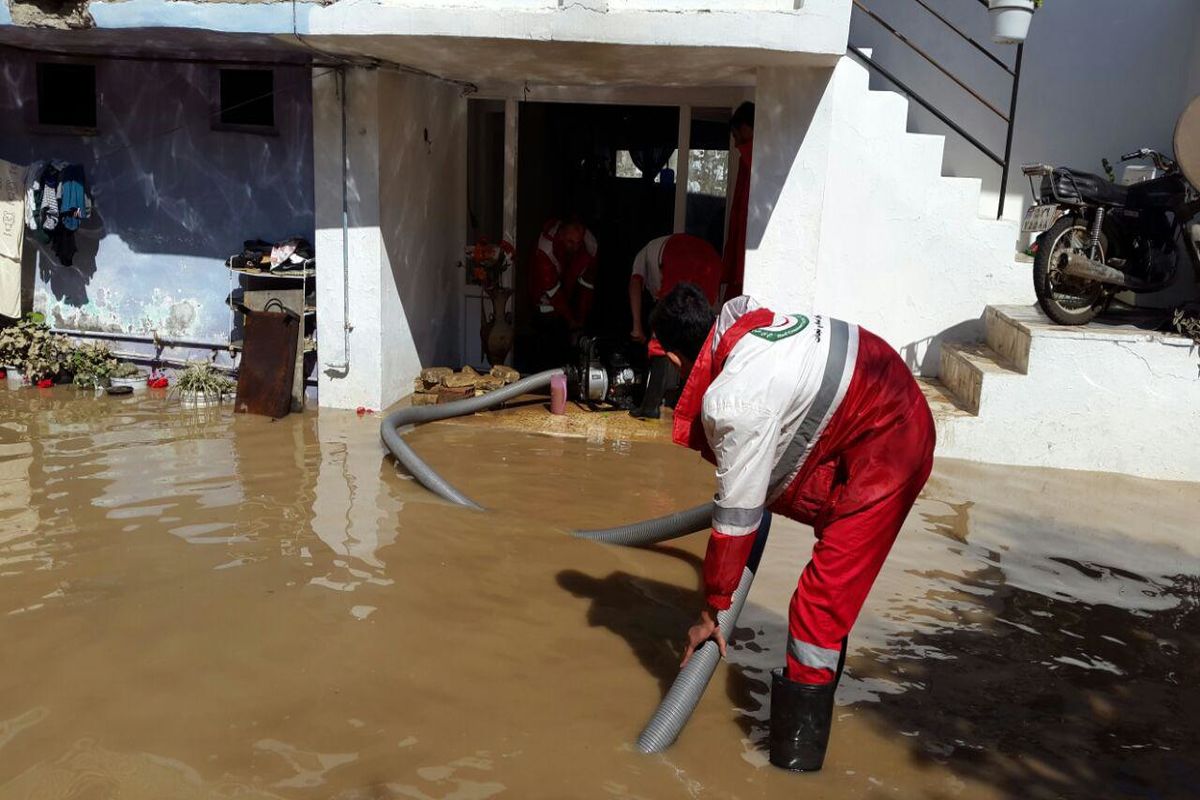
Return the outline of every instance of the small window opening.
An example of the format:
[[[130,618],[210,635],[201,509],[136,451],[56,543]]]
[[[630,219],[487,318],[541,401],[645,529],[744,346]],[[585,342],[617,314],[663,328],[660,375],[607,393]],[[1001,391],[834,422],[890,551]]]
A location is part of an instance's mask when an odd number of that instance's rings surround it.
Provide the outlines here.
[[[272,70],[242,69],[220,69],[219,74],[219,120],[221,125],[258,128],[275,128],[274,112],[274,74]]]
[[[45,62],[36,64],[37,98],[37,117],[39,125],[90,129],[95,129],[97,120],[95,66],[86,64],[54,63]]]
[[[617,150],[616,157],[615,173],[617,178],[643,178],[643,172],[634,162],[629,150]],[[663,183],[663,172],[668,170],[671,178],[676,174],[678,157],[678,150],[672,152],[666,165],[654,178],[655,183]]]

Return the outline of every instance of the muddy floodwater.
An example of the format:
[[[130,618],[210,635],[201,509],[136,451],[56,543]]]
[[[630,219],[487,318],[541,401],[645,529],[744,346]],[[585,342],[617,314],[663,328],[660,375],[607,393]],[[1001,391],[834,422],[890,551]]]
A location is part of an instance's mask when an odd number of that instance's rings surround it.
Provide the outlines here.
[[[0,798],[51,800],[250,798],[477,800],[488,798],[1200,798],[1200,487],[1105,476],[940,462],[853,631],[828,759],[820,775],[792,776],[765,765],[768,669],[783,662],[786,605],[811,544],[810,530],[778,519],[734,646],[680,740],[665,756],[641,756],[630,746],[675,673],[683,635],[697,608],[703,534],[652,550],[621,549],[568,538],[565,529],[631,521],[700,502],[712,494],[711,472],[697,457],[662,442],[552,437],[442,422],[409,435],[428,461],[493,512],[478,513],[447,507],[397,471],[378,443],[378,418],[315,410],[276,422],[219,411],[181,412],[163,397],[81,399],[69,388],[0,394]]]

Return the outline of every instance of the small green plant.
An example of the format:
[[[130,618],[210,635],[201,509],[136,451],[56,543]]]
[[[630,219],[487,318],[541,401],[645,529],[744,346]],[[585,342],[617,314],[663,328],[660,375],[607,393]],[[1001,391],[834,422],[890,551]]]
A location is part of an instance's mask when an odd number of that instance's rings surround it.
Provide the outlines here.
[[[1200,304],[1192,303],[1177,307],[1173,314],[1172,326],[1177,333],[1191,338],[1196,344],[1200,346]]]
[[[74,373],[73,382],[76,387],[83,389],[95,389],[105,385],[119,363],[106,345],[98,343],[78,346],[70,354],[67,360],[67,368]]]
[[[44,324],[30,329],[29,344],[24,363],[24,373],[31,383],[47,380],[54,380],[67,368],[74,348],[70,341],[64,336],[51,332]]]
[[[219,399],[221,395],[233,392],[236,387],[235,382],[215,370],[209,362],[193,362],[178,374],[175,388],[179,391],[198,394],[210,399]]]
[[[0,365],[23,367],[35,332],[48,330],[41,313],[31,313],[18,322],[3,329],[0,333]]]

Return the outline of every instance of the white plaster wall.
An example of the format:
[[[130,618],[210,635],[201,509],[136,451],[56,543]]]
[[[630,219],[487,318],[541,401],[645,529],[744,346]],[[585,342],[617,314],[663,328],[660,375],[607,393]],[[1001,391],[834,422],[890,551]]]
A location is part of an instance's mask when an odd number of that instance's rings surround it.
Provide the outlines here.
[[[756,94],[755,144],[747,227],[745,291],[782,308],[799,310],[812,307],[819,269],[818,256],[833,124],[834,95],[830,88],[834,70],[821,68],[802,69],[760,69]]]
[[[860,323],[885,338],[900,351],[911,368],[925,375],[937,375],[941,341],[980,339],[986,304],[1033,302],[1030,266],[1013,262],[1018,230],[1016,223],[979,217],[977,208],[981,182],[972,178],[950,178],[941,176],[942,138],[905,133],[906,103],[895,93],[867,91],[867,69],[845,57],[833,71],[833,128],[820,234],[819,271],[814,305],[828,314]]]
[[[747,291],[783,309],[812,309],[864,325],[889,341],[916,372],[937,375],[940,340],[979,338],[984,307],[989,303],[1025,302],[1033,299],[1028,267],[1013,264],[1016,224],[979,218],[976,212],[979,181],[941,177],[941,138],[905,132],[906,104],[897,94],[868,91],[866,69],[844,57],[834,70],[777,69],[759,71],[754,172],[751,187],[746,274]]]
[[[413,380],[423,367],[460,363],[458,291],[466,211],[466,101],[456,87],[434,80],[379,71],[347,70],[349,273],[350,301],[348,318],[343,316],[342,230],[341,101],[334,78],[314,78],[314,130],[316,189],[317,246],[322,258],[322,280],[318,282],[319,402],[326,407],[382,409],[411,392]],[[349,321],[349,348],[345,348],[344,319]]]
[[[365,35],[408,37],[471,37],[483,42],[500,39],[521,42],[590,43],[763,49],[832,59],[844,52],[851,0],[739,0],[735,2],[688,2],[683,9],[673,0],[649,4],[653,9],[599,0],[483,0],[439,2],[435,0],[382,0],[378,2],[290,3],[199,2],[181,3],[170,0],[125,0],[106,2],[96,1],[88,9],[98,28],[174,28],[274,34],[291,39],[295,33],[307,36]]]
[[[1156,479],[1200,481],[1200,454],[1194,433],[1200,429],[1200,383],[1197,348],[1185,338],[1129,331],[1106,333],[1102,338],[1061,327],[1034,332],[1029,354],[1029,373],[985,374],[979,417],[960,416],[938,419],[938,455],[992,463],[1121,473]]]
[[[386,73],[380,76],[380,217],[384,248],[382,284],[382,407],[412,392],[413,381],[424,366],[459,366],[462,357],[459,315],[462,274],[456,265],[462,260],[466,222],[467,101],[457,87],[430,79]]]
[[[318,366],[318,394],[321,405],[342,408],[381,407],[382,368],[380,357],[382,338],[381,266],[383,247],[379,226],[379,74],[360,70],[347,70],[346,87],[348,130],[347,144],[348,258],[350,295],[349,316],[344,315],[343,208],[343,186],[340,94],[333,74],[313,78],[313,126],[316,228],[316,249],[320,255],[321,277],[317,284]],[[342,323],[347,322],[351,328],[347,335]]]
[[[1170,152],[1174,123],[1186,102],[1200,90],[1200,62],[1196,61],[1200,36],[1200,4],[1192,0],[1154,0],[1148,3],[1125,0],[1052,0],[1036,13],[1025,49],[1013,152],[1015,163],[1033,162],[1062,163],[1099,173],[1103,156],[1115,161],[1122,154],[1146,145]],[[850,43],[873,49],[875,59],[1002,155],[1005,124],[866,16],[857,11],[852,17]],[[1009,77],[914,2],[870,4],[881,16],[1007,113]],[[1001,170],[954,133],[947,138],[946,174],[984,178],[981,212],[995,214]],[[1016,48],[990,44],[990,23],[985,9],[973,2],[926,0],[935,8],[1011,64]],[[1017,169],[1010,179],[1006,215],[1017,217],[1030,200],[1028,184]],[[909,117],[913,131],[947,133],[946,126],[914,104]],[[892,88],[884,79],[872,77],[874,88]]]

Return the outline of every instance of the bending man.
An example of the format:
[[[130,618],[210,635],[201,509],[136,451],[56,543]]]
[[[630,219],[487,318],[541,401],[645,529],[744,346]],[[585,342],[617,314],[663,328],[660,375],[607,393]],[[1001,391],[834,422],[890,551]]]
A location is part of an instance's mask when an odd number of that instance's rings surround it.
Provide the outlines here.
[[[681,282],[690,282],[700,287],[711,304],[716,304],[721,282],[722,262],[714,247],[704,239],[687,234],[674,234],[653,239],[635,256],[628,289],[632,318],[631,338],[638,343],[646,340],[644,320],[644,293],[648,293],[654,302],[663,297]],[[641,405],[629,412],[633,417],[658,418],[671,366],[656,338],[648,342],[649,373]]]
[[[689,632],[684,662],[701,643],[714,638],[724,655],[725,645],[716,623],[716,613],[729,607],[765,508],[812,526],[817,540],[790,603],[786,669],[772,673],[770,760],[775,765],[798,771],[819,770],[823,762],[847,635],[905,519],[930,473],[935,440],[933,421],[924,396],[899,355],[880,338],[857,326],[825,317],[775,313],[745,295],[727,302],[716,319],[702,290],[683,283],[661,301],[652,316],[653,332],[688,380],[675,410],[674,440],[698,451],[717,466],[716,507],[703,570],[706,606]]]

